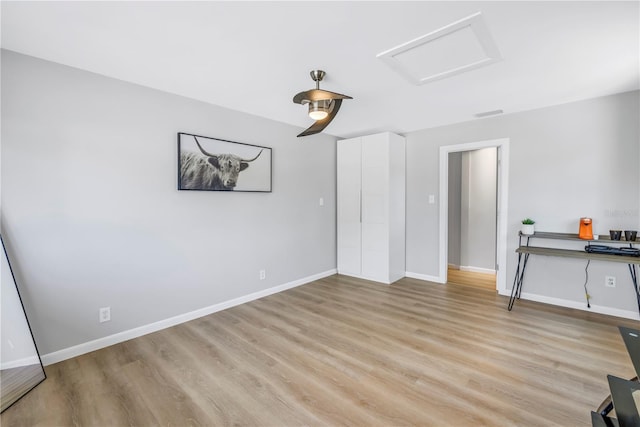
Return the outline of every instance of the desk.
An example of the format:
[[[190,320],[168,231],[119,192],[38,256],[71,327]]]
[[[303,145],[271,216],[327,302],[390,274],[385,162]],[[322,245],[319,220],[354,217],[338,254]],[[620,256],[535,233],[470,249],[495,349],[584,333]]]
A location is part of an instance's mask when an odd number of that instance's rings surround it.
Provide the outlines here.
[[[508,306],[508,311],[512,310],[515,300],[520,298],[527,263],[530,255],[537,255],[594,260],[623,263],[628,265],[638,303],[638,307],[640,312],[640,290],[638,286],[636,265],[640,264],[640,257],[621,255],[591,253],[581,250],[574,250],[554,248],[530,246],[530,240],[533,238],[563,240],[572,240],[584,242],[588,244],[628,244],[631,248],[635,244],[640,244],[640,241],[612,240],[608,238],[604,238],[597,240],[588,240],[580,239],[577,234],[548,232],[536,232],[532,235],[524,235],[519,232],[519,247],[515,250],[518,255],[518,262],[517,266],[510,298]],[[523,246],[523,238],[527,239]]]
[[[640,384],[636,381],[630,381],[610,375],[607,375],[612,399],[619,425],[623,427],[630,426],[640,426],[640,420],[639,409],[636,402],[637,393],[640,393]]]
[[[640,331],[620,326],[619,325],[619,329],[635,369],[637,376],[640,376]]]

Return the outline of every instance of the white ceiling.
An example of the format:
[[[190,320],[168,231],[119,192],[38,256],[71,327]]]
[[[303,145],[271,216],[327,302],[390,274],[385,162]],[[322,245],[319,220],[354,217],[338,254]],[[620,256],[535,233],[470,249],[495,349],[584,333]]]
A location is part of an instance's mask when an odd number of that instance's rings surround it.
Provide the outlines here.
[[[345,137],[387,130],[401,133],[473,119],[476,113],[502,109],[504,114],[632,90],[640,88],[639,2],[588,1],[482,2],[265,2],[1,2],[2,44],[4,48],[305,128],[311,124],[304,107],[291,102],[294,94],[314,87],[308,71],[319,68],[328,72],[320,87],[351,96],[325,133]],[[502,57],[500,62],[420,86],[413,85],[377,58],[378,54],[480,11]]]

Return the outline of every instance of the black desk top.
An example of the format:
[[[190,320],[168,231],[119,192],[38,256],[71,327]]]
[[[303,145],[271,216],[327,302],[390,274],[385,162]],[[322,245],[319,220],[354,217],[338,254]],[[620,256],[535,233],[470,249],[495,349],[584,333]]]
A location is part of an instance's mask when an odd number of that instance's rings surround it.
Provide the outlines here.
[[[637,376],[640,377],[640,331],[624,327],[619,325],[619,329],[633,364]]]
[[[640,393],[640,383],[623,379],[611,375],[607,375],[611,394],[618,422],[621,427],[636,427],[640,426],[640,419],[639,410],[634,398],[634,393]]]
[[[606,422],[603,416],[597,413],[592,411],[591,414],[592,426],[595,427],[619,427],[619,425],[617,421],[617,419],[608,417]],[[607,421],[611,422],[608,426]]]

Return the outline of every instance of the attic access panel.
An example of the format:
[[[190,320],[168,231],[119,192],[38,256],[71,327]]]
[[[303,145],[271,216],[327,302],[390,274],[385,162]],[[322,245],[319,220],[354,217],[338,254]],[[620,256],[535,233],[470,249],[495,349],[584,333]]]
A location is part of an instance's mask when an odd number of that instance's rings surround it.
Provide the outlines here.
[[[502,59],[490,33],[484,22],[480,11],[474,14],[434,31],[381,53],[376,56],[413,84],[419,85],[452,76],[497,62]]]

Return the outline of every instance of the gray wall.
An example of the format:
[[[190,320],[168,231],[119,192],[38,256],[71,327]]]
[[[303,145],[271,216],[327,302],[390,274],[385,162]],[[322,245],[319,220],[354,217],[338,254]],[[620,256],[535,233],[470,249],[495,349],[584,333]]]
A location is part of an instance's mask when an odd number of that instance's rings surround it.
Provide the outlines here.
[[[448,186],[448,264],[456,267],[460,267],[461,239],[461,228],[462,174],[462,152],[449,153]]]
[[[324,134],[297,139],[298,128],[11,52],[2,51],[2,229],[41,353],[51,352],[335,269],[335,138]],[[269,147],[273,147],[273,193],[248,193],[177,191],[177,150],[176,133],[180,131]],[[111,306],[112,322],[98,324],[98,308]],[[259,282],[259,269],[266,269],[266,280]],[[324,197],[324,207],[319,206],[319,197]],[[281,102],[291,102],[286,93]]]
[[[537,230],[577,233],[579,217],[589,216],[594,219],[594,233],[606,234],[610,228],[639,229],[639,126],[639,92],[635,91],[616,95],[408,133],[407,137],[407,271],[417,274],[438,276],[438,205],[428,203],[428,194],[439,194],[439,146],[510,137],[508,209],[507,284],[511,286],[516,263],[517,234],[521,219],[528,217],[535,218]],[[523,292],[582,304],[584,300],[583,288],[585,263],[579,260],[532,256]],[[589,290],[593,298],[591,304],[638,313],[627,265],[592,261],[590,268]],[[604,275],[617,276],[617,288],[604,288]]]

